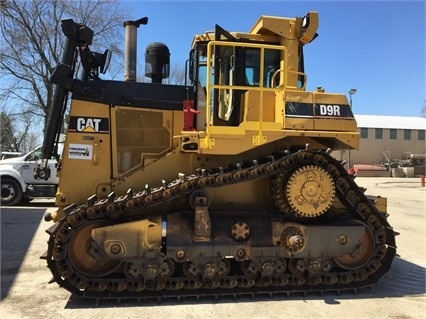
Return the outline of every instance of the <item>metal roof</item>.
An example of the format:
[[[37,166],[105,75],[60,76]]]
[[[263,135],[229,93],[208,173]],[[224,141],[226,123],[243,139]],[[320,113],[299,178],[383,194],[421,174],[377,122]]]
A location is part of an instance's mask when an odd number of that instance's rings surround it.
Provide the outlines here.
[[[426,118],[420,117],[389,116],[381,115],[359,115],[355,114],[355,118],[357,122],[358,127],[369,128],[374,128],[397,129],[407,129],[426,130]]]

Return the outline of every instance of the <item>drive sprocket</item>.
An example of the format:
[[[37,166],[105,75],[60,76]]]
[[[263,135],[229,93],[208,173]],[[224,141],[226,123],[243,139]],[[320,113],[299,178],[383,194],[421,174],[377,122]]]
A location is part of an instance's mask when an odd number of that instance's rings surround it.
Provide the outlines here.
[[[296,169],[290,174],[282,173],[278,174],[274,189],[275,193],[276,204],[282,212],[301,217],[311,218],[320,216],[329,210],[332,205],[335,198],[335,188],[333,179],[327,171],[320,167],[313,165],[306,165]]]

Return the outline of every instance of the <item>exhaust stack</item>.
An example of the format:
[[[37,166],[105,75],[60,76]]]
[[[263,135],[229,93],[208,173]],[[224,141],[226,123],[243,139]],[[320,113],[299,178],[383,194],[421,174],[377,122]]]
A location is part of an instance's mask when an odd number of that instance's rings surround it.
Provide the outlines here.
[[[148,18],[145,17],[135,21],[128,21],[124,22],[125,32],[125,69],[124,80],[129,81],[136,82],[136,75],[137,57],[136,59],[137,51],[137,29],[141,24],[145,26],[148,22]]]

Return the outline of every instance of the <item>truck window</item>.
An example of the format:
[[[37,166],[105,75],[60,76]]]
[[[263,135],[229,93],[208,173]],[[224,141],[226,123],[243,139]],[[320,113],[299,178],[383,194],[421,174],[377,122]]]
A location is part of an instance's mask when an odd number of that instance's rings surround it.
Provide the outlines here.
[[[25,158],[25,161],[35,161],[41,158],[41,147],[39,147],[29,153]]]
[[[26,155],[28,156],[25,157],[25,161],[36,161],[41,159],[42,155],[42,147],[40,146],[38,147]],[[62,152],[62,147],[63,149],[62,145],[59,150],[61,155]],[[52,156],[51,159],[56,159],[55,156]]]

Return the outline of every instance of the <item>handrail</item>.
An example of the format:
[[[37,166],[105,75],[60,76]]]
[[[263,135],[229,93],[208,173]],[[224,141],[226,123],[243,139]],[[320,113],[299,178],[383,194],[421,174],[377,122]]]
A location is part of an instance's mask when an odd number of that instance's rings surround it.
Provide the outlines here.
[[[260,96],[258,108],[259,112],[259,132],[261,127],[261,123],[263,120],[263,94],[267,91],[279,92],[283,90],[283,84],[287,82],[284,76],[279,79],[280,84],[276,87],[268,87],[264,86],[263,79],[265,77],[264,54],[265,50],[270,49],[282,51],[281,56],[285,58],[280,60],[280,69],[285,76],[285,60],[287,56],[287,50],[285,46],[255,43],[246,43],[223,41],[210,41],[207,46],[207,73],[206,86],[206,101],[213,101],[211,96],[214,89],[225,90],[237,90],[258,91]],[[259,68],[259,78],[260,80],[258,85],[240,85],[232,83],[228,84],[211,84],[211,74],[213,74],[215,63],[213,54],[215,45],[220,46],[239,47],[260,49]],[[211,125],[212,105],[208,102],[206,105],[206,124],[207,130]],[[244,110],[246,115],[248,110]],[[274,75],[278,73],[275,71]]]
[[[302,87],[286,85],[286,89],[294,90],[305,91],[306,91],[307,77],[307,75],[305,73],[297,71],[291,70],[287,70],[287,73],[295,74],[299,76],[303,76],[304,78],[303,85]]]

